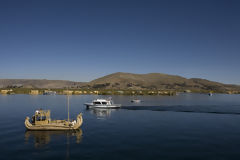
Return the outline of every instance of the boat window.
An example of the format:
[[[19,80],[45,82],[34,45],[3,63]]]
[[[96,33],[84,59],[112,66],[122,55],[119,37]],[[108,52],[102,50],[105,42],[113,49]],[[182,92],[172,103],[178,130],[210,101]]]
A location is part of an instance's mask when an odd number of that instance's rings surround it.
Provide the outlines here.
[[[94,104],[102,104],[99,102],[94,102]]]
[[[102,102],[103,105],[104,103],[104,105],[108,103],[106,102]]]
[[[36,121],[40,121],[41,120],[39,116],[37,116],[36,119]]]
[[[46,120],[46,116],[41,116],[43,117],[37,116],[36,119],[36,121],[45,121]]]
[[[46,120],[46,116],[42,116],[42,121],[45,121]]]

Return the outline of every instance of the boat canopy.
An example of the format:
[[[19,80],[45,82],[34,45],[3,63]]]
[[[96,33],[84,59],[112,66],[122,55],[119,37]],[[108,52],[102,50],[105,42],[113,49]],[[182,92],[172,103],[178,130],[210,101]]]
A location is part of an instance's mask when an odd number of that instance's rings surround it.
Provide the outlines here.
[[[110,100],[102,99],[97,99],[93,101],[93,104],[99,105],[103,104],[101,105],[111,105],[111,101]]]
[[[36,109],[35,114],[32,118],[33,123],[38,124],[48,124],[50,121],[50,110],[45,110],[39,109],[41,110],[37,110]]]

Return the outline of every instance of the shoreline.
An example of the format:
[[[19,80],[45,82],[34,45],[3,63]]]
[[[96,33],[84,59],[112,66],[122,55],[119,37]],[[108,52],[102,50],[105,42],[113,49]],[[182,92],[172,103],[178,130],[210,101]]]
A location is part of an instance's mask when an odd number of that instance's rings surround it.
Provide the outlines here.
[[[190,89],[184,90],[155,90],[157,89],[151,90],[120,90],[122,89],[117,90],[105,89],[106,90],[92,89],[55,89],[35,88],[3,88],[0,90],[0,94],[6,95],[19,94],[39,95],[159,95],[172,96],[177,95],[180,93],[194,93],[207,94],[211,93],[212,94],[216,93],[229,94],[240,94],[240,91],[222,91],[202,90],[188,90]]]

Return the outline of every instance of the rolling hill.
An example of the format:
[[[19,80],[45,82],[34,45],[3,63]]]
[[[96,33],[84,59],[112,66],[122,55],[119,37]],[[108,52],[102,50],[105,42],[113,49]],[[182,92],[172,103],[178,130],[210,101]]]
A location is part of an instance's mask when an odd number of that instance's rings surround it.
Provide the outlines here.
[[[180,76],[172,75],[157,73],[141,74],[137,74],[117,72],[94,80],[89,82],[78,82],[61,80],[31,79],[0,79],[0,88],[12,87],[33,88],[67,88],[102,89],[121,89],[144,90],[150,90],[148,89],[155,90],[155,89],[162,90],[190,90],[198,92],[207,91],[223,92],[232,91],[240,91],[240,85],[233,85],[225,84],[217,82],[210,81],[205,79],[195,78],[188,79]]]
[[[7,88],[5,87],[12,88],[68,88],[66,87],[72,88],[78,88],[85,84],[84,82],[77,82],[62,80],[55,80],[37,79],[0,79],[0,88]]]
[[[240,86],[236,85],[229,85],[198,78],[194,78],[188,79],[180,76],[164,74],[159,73],[139,74],[125,73],[120,72],[112,74],[111,74],[92,81],[89,83],[93,88],[97,88],[120,89],[156,89],[183,90],[193,90],[197,91],[206,90],[212,90],[220,92],[223,92],[231,90],[235,90],[239,91],[240,90]]]

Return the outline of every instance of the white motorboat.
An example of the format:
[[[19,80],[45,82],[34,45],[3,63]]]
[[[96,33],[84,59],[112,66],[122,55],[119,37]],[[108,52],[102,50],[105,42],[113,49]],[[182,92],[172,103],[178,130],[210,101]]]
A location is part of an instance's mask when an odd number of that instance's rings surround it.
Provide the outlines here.
[[[139,99],[134,99],[130,101],[133,103],[140,103],[142,101]]]
[[[85,103],[84,106],[85,104],[87,108],[120,108],[121,106],[121,104],[114,104],[112,100],[110,98],[109,100],[105,99],[96,99],[91,103]]]

